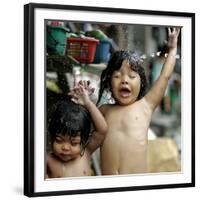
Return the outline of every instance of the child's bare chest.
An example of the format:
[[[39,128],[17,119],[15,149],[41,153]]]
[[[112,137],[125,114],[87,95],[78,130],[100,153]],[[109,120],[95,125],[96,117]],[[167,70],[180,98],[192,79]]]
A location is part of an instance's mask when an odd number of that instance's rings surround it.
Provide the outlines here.
[[[150,112],[146,112],[145,109],[141,108],[139,107],[141,106],[131,106],[133,107],[128,107],[124,108],[109,110],[111,111],[107,113],[106,118],[107,122],[109,126],[109,131],[107,132],[112,132],[112,133],[116,132],[120,132],[124,134],[123,135],[127,137],[128,135],[126,134],[134,135],[134,133],[137,134],[137,133],[146,132],[149,126],[151,114]]]
[[[84,158],[84,156],[79,159],[78,159],[64,163],[56,161],[53,161],[51,165],[49,166],[50,172],[50,176],[53,178],[72,177],[83,176],[91,176],[90,160],[85,156]]]
[[[107,173],[107,169],[111,173],[121,173],[134,172],[139,171],[144,169],[146,156],[147,138],[147,134],[150,121],[151,117],[151,111],[147,108],[139,104],[135,106],[121,107],[117,108],[113,107],[106,113],[105,117],[108,124],[108,131],[105,139],[101,149],[102,157],[102,163],[104,173]],[[140,163],[139,165],[136,163]]]

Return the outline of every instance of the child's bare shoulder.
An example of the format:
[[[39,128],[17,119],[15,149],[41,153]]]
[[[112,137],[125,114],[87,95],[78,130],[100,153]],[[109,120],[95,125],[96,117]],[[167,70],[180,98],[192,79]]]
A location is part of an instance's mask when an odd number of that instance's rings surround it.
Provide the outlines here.
[[[143,110],[147,111],[151,113],[153,112],[151,105],[145,95],[139,102],[140,106],[144,109]]]
[[[107,112],[112,106],[112,104],[104,104],[100,106],[99,109],[104,116]]]
[[[57,161],[52,153],[48,153],[46,157],[47,165],[51,165],[57,162]]]
[[[49,152],[46,156],[46,158],[47,162],[51,160],[52,158],[52,154],[50,153]]]
[[[46,160],[48,165],[49,163],[49,161],[50,163],[52,159],[52,155],[53,154],[49,153],[46,155]]]

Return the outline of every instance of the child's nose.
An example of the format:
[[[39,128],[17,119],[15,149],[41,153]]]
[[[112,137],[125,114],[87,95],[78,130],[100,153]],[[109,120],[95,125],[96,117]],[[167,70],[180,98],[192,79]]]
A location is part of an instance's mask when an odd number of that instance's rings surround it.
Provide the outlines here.
[[[62,150],[66,151],[69,150],[70,150],[70,145],[71,147],[70,143],[66,142],[62,145]]]
[[[123,84],[128,84],[128,80],[127,76],[123,76],[121,82]]]

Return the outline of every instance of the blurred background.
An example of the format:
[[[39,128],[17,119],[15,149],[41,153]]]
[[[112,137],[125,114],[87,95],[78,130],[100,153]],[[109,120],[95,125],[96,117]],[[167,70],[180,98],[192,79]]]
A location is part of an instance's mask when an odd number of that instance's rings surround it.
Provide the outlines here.
[[[164,41],[167,40],[167,27],[161,26],[153,26],[126,24],[115,24],[80,22],[58,21],[46,21],[46,29],[45,33],[46,41],[46,78],[47,124],[47,129],[56,101],[65,99],[68,92],[80,79],[86,80],[90,80],[91,84],[95,89],[92,99],[95,103],[97,102],[101,71],[105,68],[111,54],[116,50],[125,49],[137,52],[143,60],[143,64],[146,74],[148,82],[148,87],[150,88],[159,75],[167,55],[167,48]],[[174,72],[170,80],[161,104],[157,108],[153,115],[148,135],[148,164],[149,172],[153,173],[160,172],[173,172],[181,170],[181,50],[181,40],[178,43],[178,50],[176,58],[176,64]],[[91,167],[94,171],[94,175],[101,175],[99,160],[99,151],[97,150],[93,156]],[[101,104],[110,102],[110,98],[102,98]],[[48,135],[47,130],[47,151],[50,151]]]

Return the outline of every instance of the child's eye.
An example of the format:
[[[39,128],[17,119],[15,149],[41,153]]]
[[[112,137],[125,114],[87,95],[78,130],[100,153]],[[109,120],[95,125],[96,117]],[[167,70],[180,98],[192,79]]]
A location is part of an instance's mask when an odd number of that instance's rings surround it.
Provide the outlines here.
[[[80,144],[79,142],[72,142],[71,144],[72,146],[76,146]]]
[[[133,79],[137,76],[134,75],[129,75],[130,78]]]
[[[56,136],[55,141],[57,143],[62,143],[63,142],[63,138],[59,136]]]
[[[72,137],[71,140],[71,145],[74,146],[81,144],[80,143],[80,136],[74,136],[76,137]]]
[[[62,139],[60,139],[56,138],[55,141],[55,142],[60,144],[61,142],[62,144]]]
[[[115,74],[114,73],[113,78],[119,78],[121,76],[119,74]]]
[[[75,146],[79,144],[80,143],[72,143],[72,146]]]

